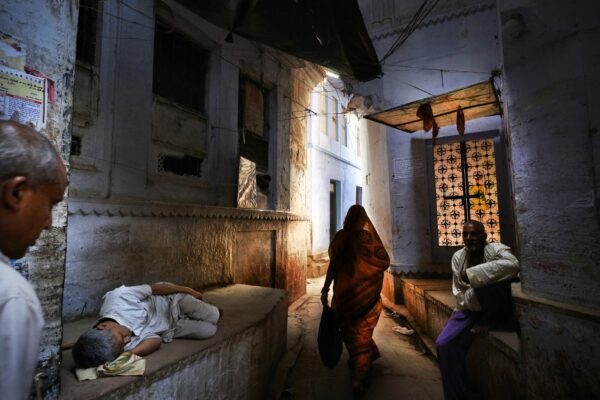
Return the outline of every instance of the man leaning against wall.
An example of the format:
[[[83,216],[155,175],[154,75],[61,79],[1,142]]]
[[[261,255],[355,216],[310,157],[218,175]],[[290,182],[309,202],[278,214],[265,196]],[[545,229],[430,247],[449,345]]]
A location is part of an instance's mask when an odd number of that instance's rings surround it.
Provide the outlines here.
[[[36,294],[31,284],[9,265],[9,259],[17,259],[24,256],[29,246],[33,245],[43,230],[51,228],[52,222],[51,212],[54,205],[61,201],[67,184],[66,171],[58,153],[49,140],[28,126],[10,121],[0,121],[0,397],[13,400],[26,399],[30,394],[36,364],[43,322],[42,310]]]

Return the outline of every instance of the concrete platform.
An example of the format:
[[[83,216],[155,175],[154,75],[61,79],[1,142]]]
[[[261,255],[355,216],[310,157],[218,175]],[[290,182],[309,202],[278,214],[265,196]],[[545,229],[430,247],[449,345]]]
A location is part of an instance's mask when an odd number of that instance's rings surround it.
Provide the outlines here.
[[[170,343],[164,343],[159,351],[146,357],[146,374],[142,377],[123,377],[101,378],[94,381],[78,382],[74,374],[74,364],[70,350],[63,352],[63,362],[61,368],[61,399],[193,399],[262,399],[266,395],[271,377],[286,347],[287,313],[288,302],[285,290],[243,285],[234,285],[205,292],[205,300],[223,309],[224,313],[215,336],[206,340],[193,340],[177,339]],[[89,327],[90,320],[65,324],[65,342],[72,342],[81,332]]]
[[[506,331],[494,330],[486,334],[479,335],[470,350],[467,359],[467,367],[469,374],[469,381],[477,394],[486,399],[523,399],[521,380],[520,342],[517,333],[513,331]],[[433,354],[437,354],[434,343],[456,305],[456,300],[452,293],[450,280],[430,279],[410,279],[400,278],[400,287],[405,305],[419,334],[427,336],[423,341],[430,347]]]

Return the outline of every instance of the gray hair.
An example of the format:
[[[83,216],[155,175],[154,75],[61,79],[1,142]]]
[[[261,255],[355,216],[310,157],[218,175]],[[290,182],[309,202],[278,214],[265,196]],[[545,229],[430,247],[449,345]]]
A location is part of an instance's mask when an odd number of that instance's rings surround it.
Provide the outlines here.
[[[30,127],[13,121],[0,121],[0,182],[15,176],[25,176],[31,180],[31,184],[35,187],[41,184],[54,183],[59,181],[58,170],[60,159],[58,152],[47,138]]]
[[[77,367],[84,368],[96,367],[110,361],[112,361],[119,356],[114,339],[111,331],[107,330],[90,329],[81,335],[75,344],[72,350],[72,354]]]

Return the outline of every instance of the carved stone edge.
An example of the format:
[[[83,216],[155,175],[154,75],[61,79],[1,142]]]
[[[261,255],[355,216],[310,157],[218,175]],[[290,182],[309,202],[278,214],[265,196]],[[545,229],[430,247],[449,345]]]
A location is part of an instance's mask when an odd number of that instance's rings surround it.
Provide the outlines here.
[[[118,202],[86,201],[69,199],[68,216],[78,215],[85,217],[97,217],[101,216],[114,217],[144,217],[159,218],[188,217],[218,219],[269,220],[274,221],[309,221],[310,217],[285,211],[242,209],[235,208],[158,202],[149,203],[135,202]]]

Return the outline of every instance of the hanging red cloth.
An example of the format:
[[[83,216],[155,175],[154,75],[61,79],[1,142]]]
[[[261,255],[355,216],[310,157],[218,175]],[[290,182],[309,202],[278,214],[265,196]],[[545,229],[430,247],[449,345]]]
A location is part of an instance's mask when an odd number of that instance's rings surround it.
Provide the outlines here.
[[[439,131],[439,128],[434,118],[432,108],[430,103],[423,103],[418,107],[417,112],[417,117],[423,120],[423,130],[427,132],[432,129],[432,136],[434,144]]]
[[[427,132],[434,126],[435,121],[433,115],[432,109],[430,103],[422,103],[418,108],[416,114],[418,118],[422,119],[423,123],[423,130]]]
[[[457,115],[456,119],[457,129],[460,136],[463,136],[465,132],[465,118],[464,113],[460,105],[459,104],[457,111]]]

